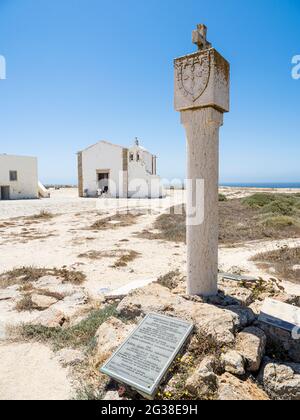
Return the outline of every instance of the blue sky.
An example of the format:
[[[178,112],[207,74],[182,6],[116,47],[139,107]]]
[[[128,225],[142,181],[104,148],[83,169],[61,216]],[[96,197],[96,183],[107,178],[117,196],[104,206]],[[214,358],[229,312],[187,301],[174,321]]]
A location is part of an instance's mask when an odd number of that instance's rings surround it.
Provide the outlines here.
[[[191,32],[198,23],[204,23],[209,27],[208,38],[231,64],[232,79],[231,90],[231,112],[225,115],[225,123],[221,131],[220,169],[222,182],[257,182],[300,181],[299,103],[300,99],[300,81],[291,78],[292,57],[300,52],[300,0],[147,0],[0,0],[0,55],[5,56],[7,64],[7,80],[0,80],[0,153],[32,155],[38,156],[40,177],[43,182],[76,182],[76,152],[102,139],[128,146],[136,135],[140,138],[143,145],[159,155],[159,170],[161,177],[172,178],[185,176],[185,134],[178,115],[173,108],[173,58],[195,50],[191,42]]]

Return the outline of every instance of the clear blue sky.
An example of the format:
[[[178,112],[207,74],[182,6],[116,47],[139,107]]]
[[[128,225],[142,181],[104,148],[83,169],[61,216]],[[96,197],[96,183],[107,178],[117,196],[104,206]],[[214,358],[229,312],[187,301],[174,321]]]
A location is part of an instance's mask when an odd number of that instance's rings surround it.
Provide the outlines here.
[[[300,82],[291,78],[292,57],[300,52],[300,0],[113,0],[0,0],[0,55],[5,56],[7,63],[7,80],[0,82],[0,153],[34,155],[38,157],[40,177],[43,182],[76,182],[76,152],[102,139],[129,146],[135,136],[139,136],[144,146],[159,155],[159,170],[161,177],[185,177],[185,135],[177,113],[173,109],[173,58],[195,50],[191,42],[191,32],[198,23],[204,23],[209,27],[208,39],[231,63],[232,75],[231,98],[231,112],[225,116],[225,124],[221,131],[221,178],[222,182],[273,181],[300,181],[300,141],[299,121]]]

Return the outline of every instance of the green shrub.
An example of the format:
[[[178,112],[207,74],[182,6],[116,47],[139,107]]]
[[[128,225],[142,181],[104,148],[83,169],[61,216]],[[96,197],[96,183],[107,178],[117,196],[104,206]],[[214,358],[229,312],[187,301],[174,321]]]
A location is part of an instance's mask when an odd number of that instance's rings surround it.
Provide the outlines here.
[[[269,217],[264,220],[263,224],[268,227],[273,228],[277,228],[277,229],[293,226],[297,226],[298,224],[297,220],[291,217],[287,216],[275,216],[273,217]]]
[[[295,214],[295,209],[292,203],[287,199],[283,199],[281,200],[276,200],[269,204],[263,207],[262,210],[264,213],[268,213],[276,215],[289,216],[293,216],[291,215]]]
[[[263,213],[276,216],[276,215],[287,216],[294,216],[298,214],[300,209],[300,198],[295,195],[285,194],[274,194],[258,193],[246,198],[242,200],[242,204],[256,209],[260,209]]]
[[[249,207],[259,209],[257,208],[262,208],[276,200],[276,194],[258,193],[254,194],[254,195],[247,197],[242,200],[242,204],[249,206]]]
[[[225,202],[229,200],[227,199],[226,195],[223,194],[219,194],[219,202]]]

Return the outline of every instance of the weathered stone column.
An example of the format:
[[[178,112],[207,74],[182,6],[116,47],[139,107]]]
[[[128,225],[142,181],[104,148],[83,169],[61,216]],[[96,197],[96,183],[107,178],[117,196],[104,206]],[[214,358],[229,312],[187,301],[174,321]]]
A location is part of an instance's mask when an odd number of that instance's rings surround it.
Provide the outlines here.
[[[223,122],[223,113],[229,111],[229,64],[206,40],[206,27],[198,24],[198,29],[193,32],[193,42],[198,45],[199,52],[175,59],[175,109],[181,112],[181,120],[186,130],[187,136],[187,148],[188,164],[187,175],[188,179],[187,188],[187,232],[188,294],[206,296],[211,296],[217,294],[218,264],[218,195],[219,173],[219,129]]]

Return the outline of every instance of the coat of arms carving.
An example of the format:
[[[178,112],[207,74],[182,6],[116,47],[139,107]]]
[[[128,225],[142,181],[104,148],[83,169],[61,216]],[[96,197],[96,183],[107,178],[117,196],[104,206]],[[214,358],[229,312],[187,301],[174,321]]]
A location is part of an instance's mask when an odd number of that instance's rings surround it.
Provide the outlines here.
[[[211,66],[210,51],[206,51],[205,53],[199,54],[193,56],[187,57],[181,60],[176,62],[176,75],[178,87],[183,93],[184,96],[191,96],[194,102],[198,100],[202,95],[205,91],[208,85],[210,77],[210,70]]]

